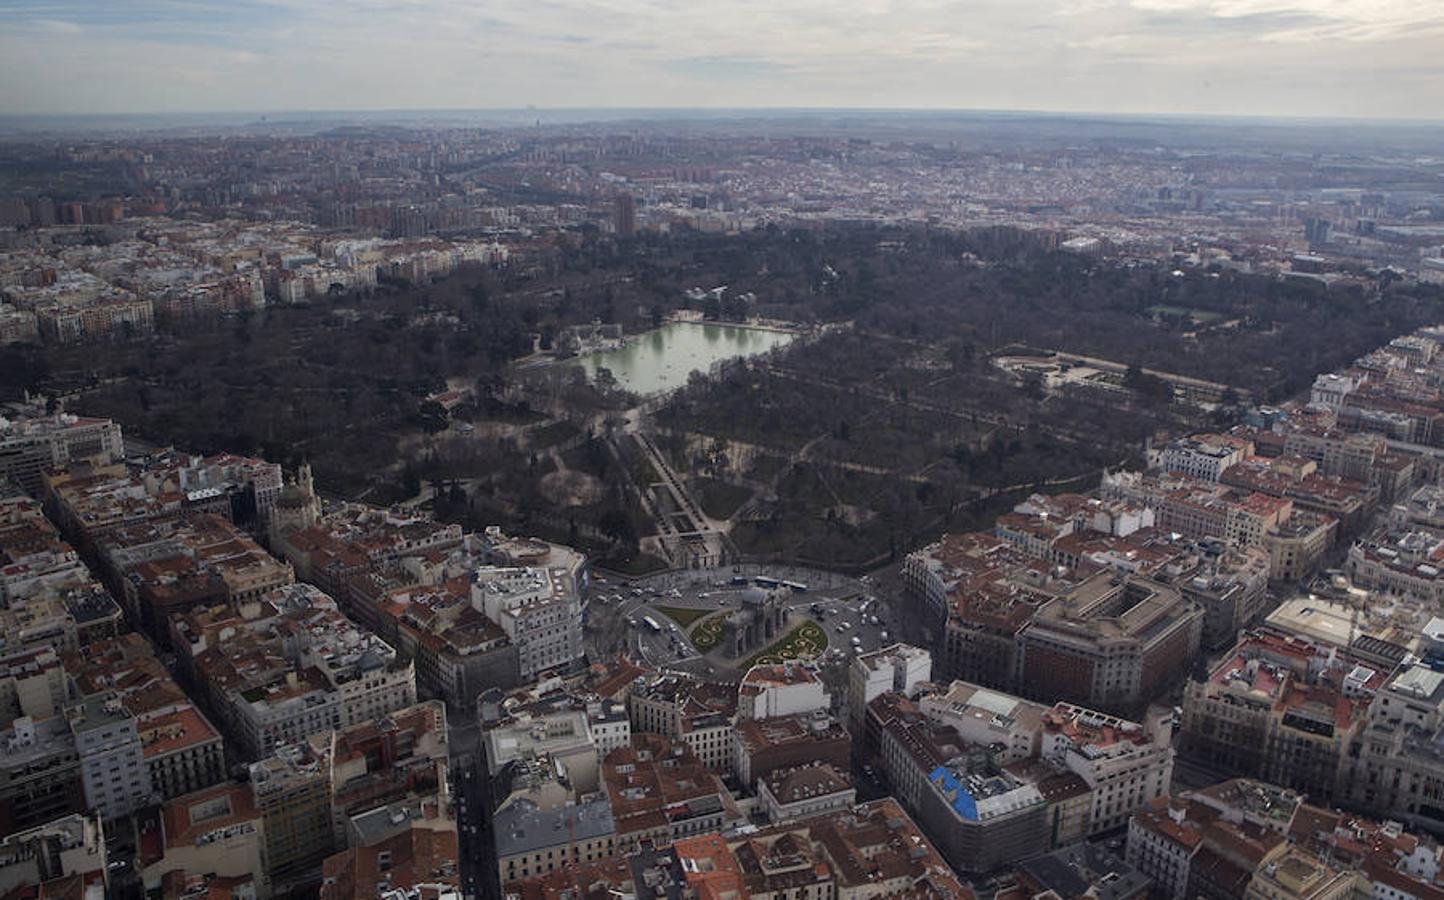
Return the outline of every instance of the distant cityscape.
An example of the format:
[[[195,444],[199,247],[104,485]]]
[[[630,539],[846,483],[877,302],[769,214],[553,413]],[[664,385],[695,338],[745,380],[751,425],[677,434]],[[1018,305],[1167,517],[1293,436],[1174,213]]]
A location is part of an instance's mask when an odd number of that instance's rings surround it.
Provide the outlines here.
[[[718,233],[863,222],[962,228],[1013,226],[1045,232],[1050,245],[1074,253],[1227,268],[1332,284],[1365,281],[1382,273],[1444,285],[1444,226],[1439,223],[1441,160],[1406,152],[1229,149],[1219,143],[1138,146],[1088,138],[1082,121],[1077,146],[1043,141],[1009,147],[957,138],[945,141],[739,134],[734,130],[695,136],[639,126],[629,134],[608,126],[550,126],[533,129],[395,129],[343,126],[307,134],[11,140],[3,155],[26,172],[0,195],[0,226],[12,227],[0,245],[0,341],[35,340],[60,343],[154,329],[156,320],[182,322],[200,313],[257,309],[265,299],[293,304],[329,291],[372,288],[378,276],[416,279],[444,274],[461,262],[535,264],[536,251],[560,230],[598,228],[623,236],[684,230]]]

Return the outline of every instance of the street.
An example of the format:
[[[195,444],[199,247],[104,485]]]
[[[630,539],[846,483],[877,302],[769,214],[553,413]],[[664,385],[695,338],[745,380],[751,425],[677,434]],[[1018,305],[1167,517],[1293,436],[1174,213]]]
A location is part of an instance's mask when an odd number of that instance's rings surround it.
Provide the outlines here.
[[[595,658],[606,658],[623,648],[638,661],[658,669],[673,668],[706,675],[736,674],[733,660],[699,653],[688,634],[701,622],[720,613],[740,608],[744,591],[758,586],[786,591],[783,601],[790,629],[810,620],[822,627],[827,637],[829,655],[838,656],[871,651],[895,641],[889,605],[873,597],[864,582],[836,574],[794,567],[746,565],[668,573],[618,582],[596,574],[592,580],[587,609],[589,647]]]

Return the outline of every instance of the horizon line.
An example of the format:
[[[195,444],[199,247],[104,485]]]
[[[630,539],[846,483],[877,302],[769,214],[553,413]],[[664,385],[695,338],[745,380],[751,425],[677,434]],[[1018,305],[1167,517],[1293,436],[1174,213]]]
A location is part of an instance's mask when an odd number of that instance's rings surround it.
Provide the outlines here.
[[[640,117],[678,115],[726,118],[729,114],[757,118],[790,114],[876,114],[890,115],[923,114],[1080,119],[1104,119],[1245,122],[1287,125],[1360,123],[1444,128],[1444,117],[1340,116],[1261,113],[1126,111],[988,107],[905,106],[719,106],[601,105],[549,106],[527,105],[487,107],[408,107],[258,108],[60,112],[0,111],[0,121],[31,119],[75,120],[117,118],[256,117],[256,124],[268,123],[270,117],[280,116],[297,121],[306,121],[305,116],[419,116],[445,114],[485,114],[515,116],[598,113],[612,114],[631,113]]]

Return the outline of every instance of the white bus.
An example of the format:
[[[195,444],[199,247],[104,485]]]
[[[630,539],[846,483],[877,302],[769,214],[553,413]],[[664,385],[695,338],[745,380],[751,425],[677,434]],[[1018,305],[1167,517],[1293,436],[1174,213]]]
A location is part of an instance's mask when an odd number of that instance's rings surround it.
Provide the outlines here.
[[[650,616],[644,616],[642,621],[644,622],[649,629],[655,633],[660,633],[662,630],[661,626]]]

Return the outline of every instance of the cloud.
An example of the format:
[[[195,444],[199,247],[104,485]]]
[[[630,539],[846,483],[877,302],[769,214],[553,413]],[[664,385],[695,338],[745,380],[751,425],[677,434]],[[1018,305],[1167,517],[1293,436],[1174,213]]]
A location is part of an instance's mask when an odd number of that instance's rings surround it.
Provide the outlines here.
[[[84,29],[76,23],[64,20],[47,18],[33,20],[35,28],[51,33],[67,35],[80,34]]]
[[[1143,11],[1190,15],[1193,21],[1252,33],[1261,42],[1300,41],[1386,41],[1444,29],[1444,6],[1412,0],[1131,0],[1132,8]]]
[[[560,106],[926,106],[1185,112],[1424,115],[1439,90],[1423,76],[1402,78],[1398,70],[1429,71],[1444,54],[1444,5],[1407,0],[863,0],[486,0],[0,0],[0,111],[42,112]],[[1348,92],[1319,88],[1349,78]]]
[[[661,66],[665,70],[684,77],[706,80],[724,80],[774,78],[787,73],[788,67],[782,64],[755,58],[720,56],[700,56],[665,60]]]

